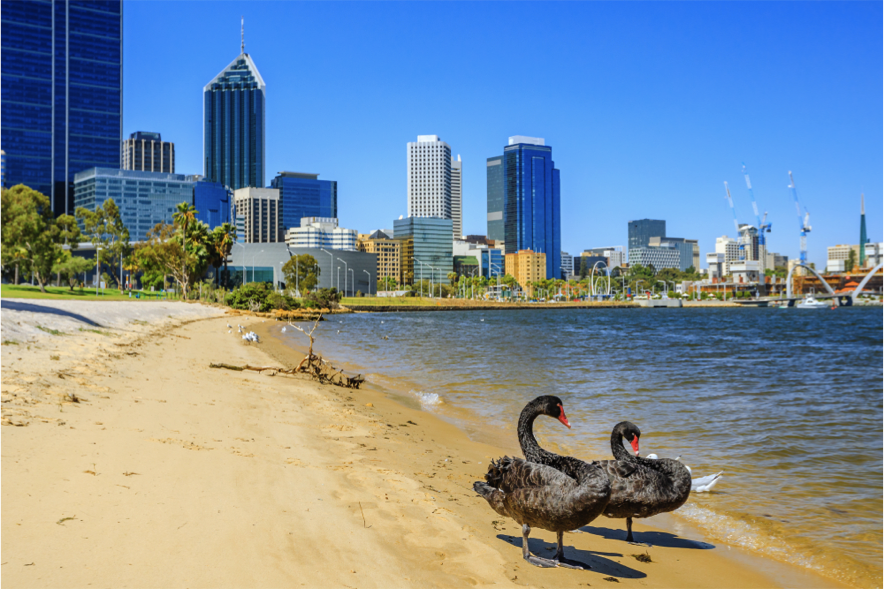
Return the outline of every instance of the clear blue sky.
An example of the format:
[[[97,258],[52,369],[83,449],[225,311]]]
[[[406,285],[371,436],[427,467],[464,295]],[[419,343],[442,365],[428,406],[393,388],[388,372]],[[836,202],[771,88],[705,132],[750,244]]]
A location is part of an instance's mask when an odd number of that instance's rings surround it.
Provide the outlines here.
[[[267,183],[280,170],[310,172],[338,181],[340,224],[363,232],[387,226],[406,210],[406,144],[420,134],[439,134],[464,161],[464,232],[486,233],[486,158],[500,154],[510,135],[544,136],[562,175],[562,248],[573,255],[591,246],[626,245],[628,219],[665,218],[669,235],[699,239],[704,261],[717,236],[735,233],[722,181],[730,184],[740,222],[755,223],[740,164],[748,167],[759,205],[773,225],[768,247],[791,257],[798,257],[798,221],[787,184],[792,169],[802,204],[811,212],[809,259],[824,266],[827,245],[859,242],[859,192],[865,191],[869,238],[882,241],[882,4],[878,2],[691,3],[151,2],[124,3],[124,132],[157,131],[176,144],[177,172],[202,173],[202,87],[239,54],[240,15],[245,16],[246,46],[267,84]]]

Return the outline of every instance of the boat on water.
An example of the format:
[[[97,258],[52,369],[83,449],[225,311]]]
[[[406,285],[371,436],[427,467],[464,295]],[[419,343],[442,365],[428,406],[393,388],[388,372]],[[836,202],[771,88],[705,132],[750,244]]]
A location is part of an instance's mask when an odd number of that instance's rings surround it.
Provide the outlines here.
[[[822,309],[827,308],[831,306],[830,304],[823,301],[819,301],[812,296],[813,295],[808,295],[805,299],[797,303],[796,307],[800,309]]]

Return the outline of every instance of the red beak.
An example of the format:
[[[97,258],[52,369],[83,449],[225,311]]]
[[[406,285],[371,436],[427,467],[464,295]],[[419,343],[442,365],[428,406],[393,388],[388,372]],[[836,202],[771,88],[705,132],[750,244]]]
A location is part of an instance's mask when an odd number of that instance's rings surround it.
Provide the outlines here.
[[[571,427],[565,414],[565,412],[561,404],[559,404],[560,412],[559,421],[563,423],[564,425],[570,429]]]
[[[633,449],[636,456],[640,455],[639,454],[639,439],[636,435],[631,442],[631,445]]]

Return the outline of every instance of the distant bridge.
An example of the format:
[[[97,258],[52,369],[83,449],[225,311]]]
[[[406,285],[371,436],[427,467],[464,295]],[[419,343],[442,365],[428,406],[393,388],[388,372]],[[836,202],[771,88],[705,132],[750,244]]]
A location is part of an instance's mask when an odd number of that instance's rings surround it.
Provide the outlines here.
[[[736,303],[752,306],[758,306],[765,305],[770,302],[787,302],[790,307],[805,297],[795,296],[792,289],[792,278],[796,267],[804,267],[816,276],[827,290],[827,294],[817,294],[813,296],[817,299],[837,299],[839,306],[849,306],[853,305],[857,297],[862,294],[864,288],[876,273],[884,269],[884,264],[879,264],[867,274],[854,290],[846,292],[837,293],[815,269],[803,263],[798,263],[789,271],[786,282],[787,288],[786,298],[766,297],[745,301],[734,299]]]

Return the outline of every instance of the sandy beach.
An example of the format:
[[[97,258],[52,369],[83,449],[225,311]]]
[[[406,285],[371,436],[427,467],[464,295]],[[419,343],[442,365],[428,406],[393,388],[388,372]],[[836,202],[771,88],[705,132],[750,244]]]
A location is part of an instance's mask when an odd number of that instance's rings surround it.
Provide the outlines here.
[[[638,521],[634,528],[654,545],[648,549],[624,543],[623,521],[599,518],[581,533],[565,535],[567,557],[589,563],[593,570],[537,569],[522,560],[519,526],[496,515],[470,487],[483,476],[489,460],[518,449],[476,443],[454,425],[398,402],[384,391],[321,386],[304,377],[211,369],[209,363],[295,366],[301,357],[268,334],[269,321],[225,314],[220,309],[180,303],[14,301],[2,300],[2,583],[9,587],[411,587],[519,586],[540,587],[840,587],[835,583],[802,570],[706,543],[688,531],[677,535]],[[556,535],[535,529],[531,551],[551,556]],[[239,323],[262,334],[262,344],[244,344],[234,327]],[[634,558],[647,553],[651,563]]]

